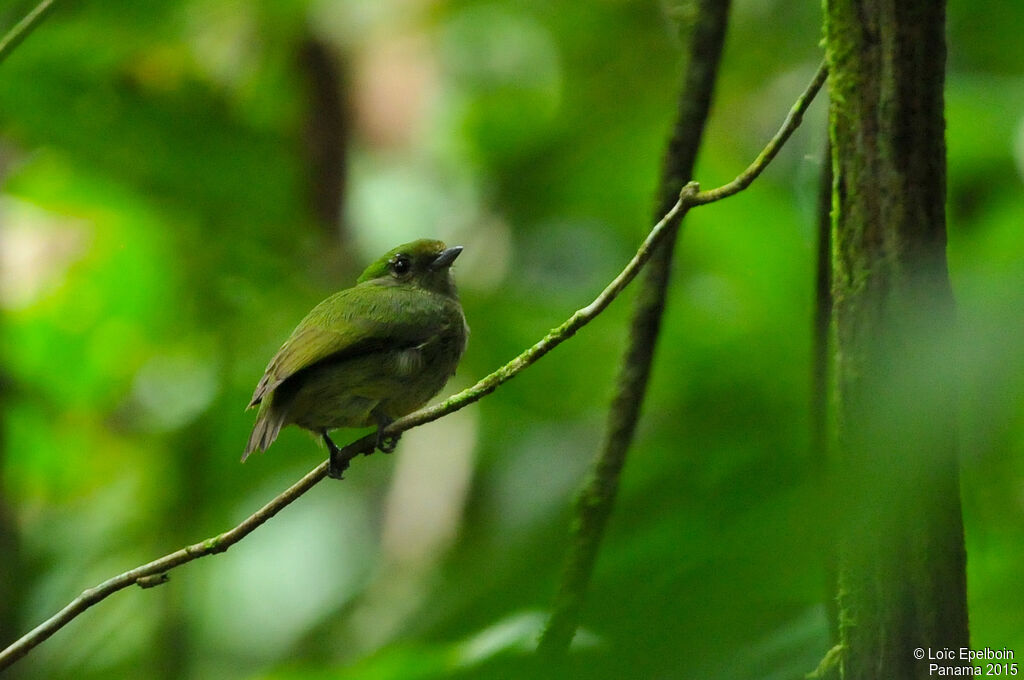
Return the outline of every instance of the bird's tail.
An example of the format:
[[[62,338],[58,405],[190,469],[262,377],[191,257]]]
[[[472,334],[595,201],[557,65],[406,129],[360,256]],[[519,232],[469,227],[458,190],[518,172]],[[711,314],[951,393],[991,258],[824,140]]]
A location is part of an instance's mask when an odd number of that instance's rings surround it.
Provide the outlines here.
[[[273,404],[274,400],[265,398],[261,404],[255,424],[241,459],[243,463],[253,451],[265,451],[276,439],[286,420],[287,408],[275,408]]]

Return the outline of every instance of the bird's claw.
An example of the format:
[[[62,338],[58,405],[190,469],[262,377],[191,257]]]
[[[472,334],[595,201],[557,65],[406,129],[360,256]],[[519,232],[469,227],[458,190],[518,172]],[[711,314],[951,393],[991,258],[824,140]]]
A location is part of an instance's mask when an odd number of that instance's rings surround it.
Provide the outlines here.
[[[402,434],[388,435],[386,436],[382,434],[381,430],[378,430],[376,445],[376,448],[386,454],[392,453],[395,449]]]
[[[340,480],[344,478],[343,473],[349,468],[349,463],[345,460],[334,455],[330,455],[327,474],[329,478]]]
[[[341,451],[330,438],[325,429],[322,433],[322,437],[328,447],[329,453],[328,469],[327,476],[333,479],[343,479],[343,473],[349,468],[349,461],[341,455]]]
[[[383,432],[385,428],[393,422],[393,419],[379,410],[374,410],[373,415],[376,420],[378,425],[376,442],[376,448],[386,454],[390,454],[394,451],[401,436],[401,432],[391,435],[384,435]]]

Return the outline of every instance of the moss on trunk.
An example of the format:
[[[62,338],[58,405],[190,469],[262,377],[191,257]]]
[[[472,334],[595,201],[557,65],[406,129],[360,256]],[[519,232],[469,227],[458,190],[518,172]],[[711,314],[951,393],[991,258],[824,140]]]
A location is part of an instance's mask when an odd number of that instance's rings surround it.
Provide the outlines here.
[[[844,679],[929,678],[928,660],[917,661],[913,650],[968,645],[965,562],[959,492],[952,357],[949,346],[953,306],[945,255],[944,2],[932,0],[826,0],[826,43],[830,74],[830,134],[833,151],[833,287],[836,340],[835,385],[839,450],[840,552],[840,622]]]

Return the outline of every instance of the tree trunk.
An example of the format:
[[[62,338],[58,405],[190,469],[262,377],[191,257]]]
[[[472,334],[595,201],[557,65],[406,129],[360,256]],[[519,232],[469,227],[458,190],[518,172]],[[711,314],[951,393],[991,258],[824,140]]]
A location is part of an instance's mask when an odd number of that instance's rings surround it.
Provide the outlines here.
[[[950,345],[954,307],[945,259],[944,4],[941,0],[826,0],[826,43],[830,74],[830,134],[833,151],[833,287],[836,348],[835,383],[838,452],[840,575],[839,607],[844,679],[931,678],[929,662],[951,667],[965,662],[917,660],[915,653],[968,646],[965,563],[956,439],[956,404]]]

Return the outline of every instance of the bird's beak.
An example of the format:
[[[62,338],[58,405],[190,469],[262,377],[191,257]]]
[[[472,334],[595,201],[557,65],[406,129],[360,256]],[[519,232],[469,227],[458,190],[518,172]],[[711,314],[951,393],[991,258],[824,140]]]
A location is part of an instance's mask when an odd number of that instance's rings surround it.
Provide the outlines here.
[[[450,266],[462,251],[464,247],[460,246],[455,246],[444,250],[431,262],[429,266],[431,270],[439,270]]]

